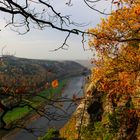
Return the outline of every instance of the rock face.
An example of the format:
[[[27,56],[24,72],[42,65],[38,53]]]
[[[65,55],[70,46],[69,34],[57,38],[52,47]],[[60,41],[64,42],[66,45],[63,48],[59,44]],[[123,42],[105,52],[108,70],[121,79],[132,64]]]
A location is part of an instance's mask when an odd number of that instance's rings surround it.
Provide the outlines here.
[[[110,140],[140,140],[140,116],[138,112],[138,108],[136,104],[138,102],[134,99],[135,98],[128,95],[117,96],[111,97],[103,93],[98,91],[92,82],[89,82],[88,86],[86,87],[85,94],[85,99],[81,102],[76,111],[77,121],[76,126],[77,130],[81,131],[81,139],[86,140],[105,140],[103,139]],[[86,129],[86,130],[83,135],[82,133],[82,129]]]
[[[76,126],[77,130],[81,129],[82,127],[86,127],[91,123],[98,121],[101,121],[103,112],[102,102],[101,99],[103,94],[98,92],[97,93],[96,87],[95,89],[92,83],[87,87],[87,88],[85,92],[86,94],[84,101],[83,99],[82,101],[78,107],[76,111],[76,115],[77,121]]]

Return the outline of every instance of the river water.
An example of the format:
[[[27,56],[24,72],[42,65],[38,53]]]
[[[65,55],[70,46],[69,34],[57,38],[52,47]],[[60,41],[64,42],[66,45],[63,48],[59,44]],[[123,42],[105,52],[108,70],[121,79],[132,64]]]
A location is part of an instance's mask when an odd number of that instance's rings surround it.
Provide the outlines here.
[[[45,134],[47,129],[52,127],[56,129],[59,129],[63,127],[66,122],[67,122],[71,115],[75,110],[77,106],[76,104],[72,104],[71,102],[63,102],[62,109],[56,109],[56,107],[50,106],[51,107],[47,106],[47,111],[46,115],[49,111],[49,114],[55,114],[51,118],[57,119],[58,120],[53,120],[53,119],[50,121],[45,117],[41,117],[33,122],[26,127],[30,129],[28,130],[34,130],[31,132],[29,132],[23,129],[18,132],[17,132],[14,134],[7,135],[3,140],[37,140],[37,137]],[[74,77],[69,80],[69,84],[67,86],[64,90],[62,96],[68,98],[72,98],[74,94],[79,97],[83,95],[83,90],[82,88],[84,84],[84,77]],[[56,113],[58,115],[56,116],[55,116]],[[62,103],[60,104],[59,102],[60,106]],[[57,104],[56,105],[57,107]]]

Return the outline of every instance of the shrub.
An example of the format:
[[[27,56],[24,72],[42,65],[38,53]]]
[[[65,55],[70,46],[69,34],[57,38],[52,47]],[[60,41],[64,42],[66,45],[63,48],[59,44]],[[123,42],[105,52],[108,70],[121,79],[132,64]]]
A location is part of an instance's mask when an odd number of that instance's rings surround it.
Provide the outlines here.
[[[55,129],[51,128],[52,129],[48,129],[46,134],[42,137],[39,137],[38,140],[52,140],[59,137],[59,131]]]

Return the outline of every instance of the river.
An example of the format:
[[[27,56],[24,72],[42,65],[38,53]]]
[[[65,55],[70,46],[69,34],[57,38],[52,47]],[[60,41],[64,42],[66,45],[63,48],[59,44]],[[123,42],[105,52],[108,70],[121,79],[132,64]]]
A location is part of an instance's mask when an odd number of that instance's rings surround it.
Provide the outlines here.
[[[51,107],[46,106],[47,108],[47,113],[49,109],[49,113],[51,114],[55,114],[62,115],[62,120],[60,115],[57,119],[59,118],[60,120],[53,120],[49,121],[46,117],[41,117],[34,121],[26,127],[29,128],[31,130],[33,130],[33,132],[29,132],[23,129],[18,132],[17,132],[13,134],[8,135],[2,139],[5,140],[37,140],[37,137],[45,134],[47,129],[52,127],[58,129],[62,128],[66,122],[67,122],[71,115],[75,110],[77,106],[78,105],[74,105],[70,106],[70,102],[64,102],[62,107],[64,111],[54,108],[56,107],[50,106]],[[73,94],[74,94],[79,97],[83,95],[83,89],[82,89],[84,82],[84,77],[75,77],[70,79],[68,84],[64,90],[62,95],[64,96],[62,97],[72,98]],[[54,117],[56,118],[56,116]],[[64,113],[65,112],[67,113]]]

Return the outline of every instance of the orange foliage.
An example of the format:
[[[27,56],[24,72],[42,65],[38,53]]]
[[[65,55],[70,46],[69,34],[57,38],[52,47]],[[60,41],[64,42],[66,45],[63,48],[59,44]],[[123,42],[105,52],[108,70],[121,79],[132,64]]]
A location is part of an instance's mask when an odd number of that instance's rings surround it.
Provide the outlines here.
[[[122,94],[135,93],[140,87],[139,80],[136,79],[138,79],[140,75],[139,73],[140,61],[139,62],[140,56],[140,50],[137,50],[139,49],[132,47],[129,46],[125,47],[119,52],[117,57],[112,58],[105,56],[107,57],[103,57],[102,61],[100,61],[100,66],[98,65],[94,70],[93,68],[93,73],[92,78],[95,84],[98,82],[98,88],[103,91],[111,94],[114,93],[118,94]]]
[[[96,35],[93,40],[93,36],[91,34],[91,38],[89,42],[89,46],[93,47],[94,46],[96,50],[97,51],[101,53],[110,53],[110,54],[114,53],[114,52],[117,47],[117,49],[123,44],[121,43],[126,43],[128,42],[133,45],[139,45],[136,43],[140,42],[140,1],[138,0],[132,0],[134,1],[130,3],[129,4],[130,0],[119,0],[116,2],[125,2],[125,6],[122,7],[113,12],[112,13],[107,19],[102,19],[102,20],[101,24],[97,27],[93,29],[89,29],[89,32],[92,33],[96,34]],[[135,41],[139,40],[138,41],[138,42]]]
[[[58,86],[58,80],[56,79],[57,80],[53,80],[51,84],[53,88],[57,88]]]
[[[106,93],[111,94],[133,94],[140,90],[140,1],[138,0],[116,0],[114,4],[118,3],[119,2],[120,4],[125,3],[120,9],[120,7],[115,11],[106,19],[102,19],[102,20],[101,24],[97,26],[99,27],[93,29],[89,29],[89,32],[97,35],[95,36],[90,35],[90,39],[89,43],[90,47],[95,47],[96,50],[98,54],[98,59],[92,61],[96,64],[96,66],[92,71],[92,81],[97,87],[98,85],[98,90],[100,90]]]

